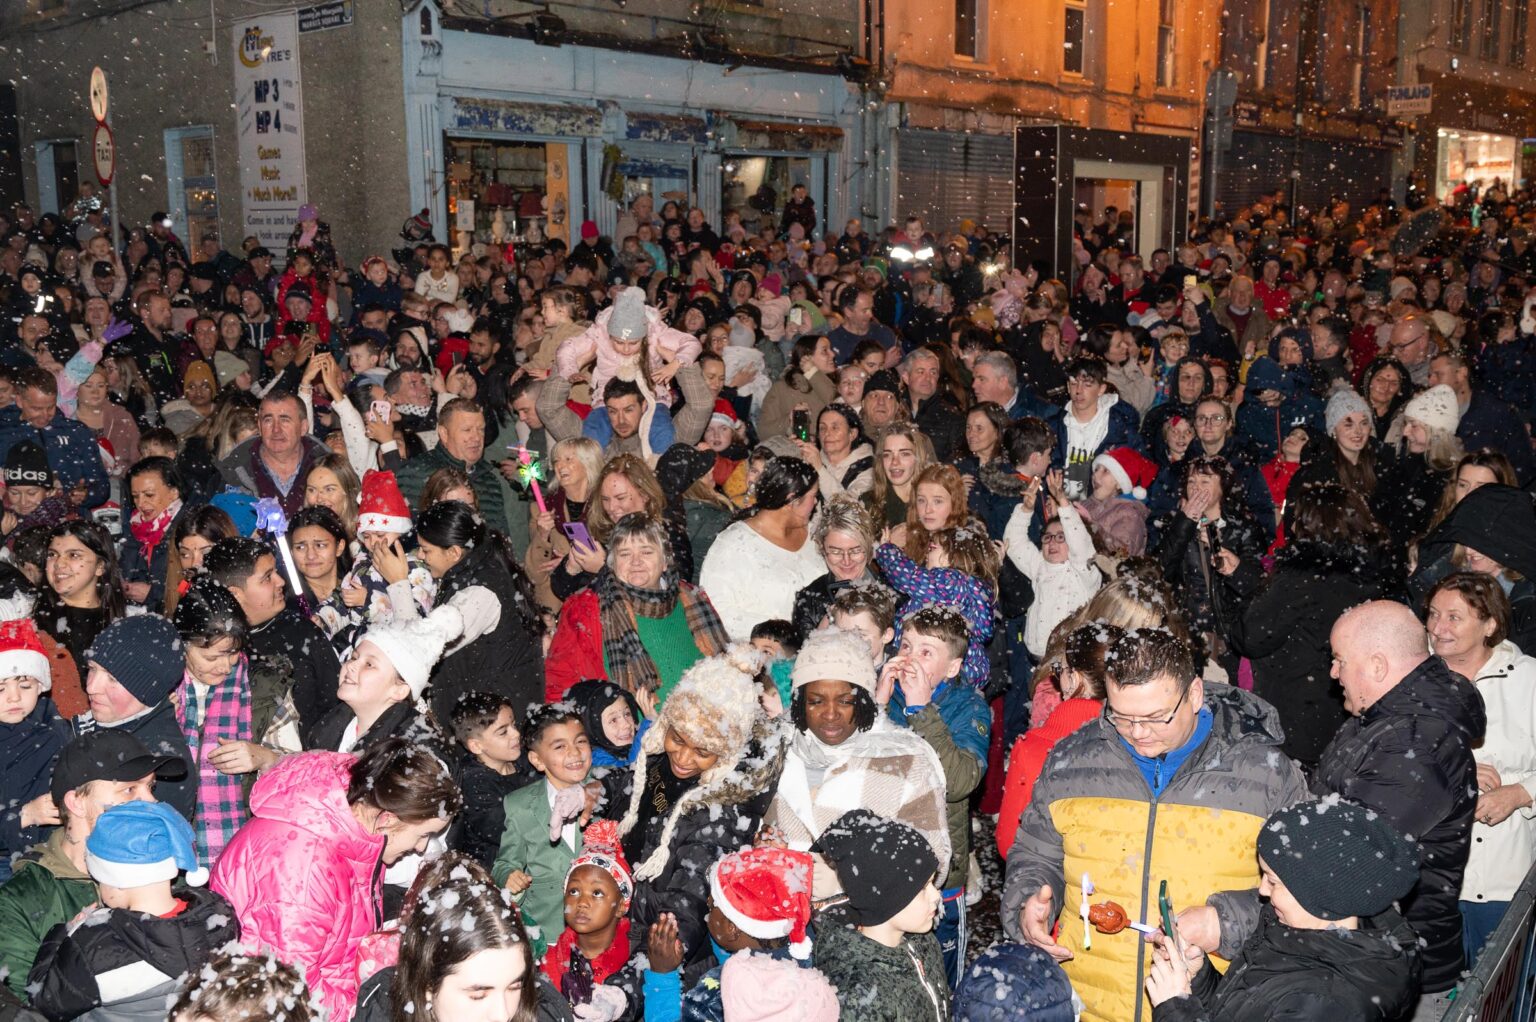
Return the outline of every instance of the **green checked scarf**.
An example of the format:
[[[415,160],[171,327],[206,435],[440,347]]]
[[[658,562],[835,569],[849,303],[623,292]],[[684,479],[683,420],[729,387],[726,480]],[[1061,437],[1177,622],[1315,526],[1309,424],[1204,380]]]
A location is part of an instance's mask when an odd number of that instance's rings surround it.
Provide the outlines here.
[[[661,680],[654,660],[644,646],[638,631],[637,615],[660,620],[673,612],[679,599],[683,602],[686,621],[701,656],[708,657],[724,652],[729,640],[717,613],[700,589],[680,582],[676,573],[670,569],[663,573],[657,589],[641,589],[622,582],[605,565],[592,586],[598,598],[604,657],[610,679],[630,693],[656,690]]]
[[[209,688],[205,702],[199,706],[191,673],[185,671],[176,702],[177,717],[187,742],[198,777],[195,848],[200,865],[210,869],[225,846],[248,817],[243,777],[221,773],[208,760],[208,754],[217,750],[219,738],[240,741],[255,741],[252,732],[251,693],[247,658],[241,655],[227,679]]]

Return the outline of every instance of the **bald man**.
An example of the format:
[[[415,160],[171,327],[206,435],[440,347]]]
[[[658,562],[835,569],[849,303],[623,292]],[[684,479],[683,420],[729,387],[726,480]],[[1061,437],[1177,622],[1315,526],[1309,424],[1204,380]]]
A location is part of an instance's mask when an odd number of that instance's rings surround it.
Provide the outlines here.
[[[1342,614],[1331,631],[1332,675],[1342,685],[1346,710],[1352,715],[1323,753],[1310,789],[1317,795],[1337,794],[1380,812],[1401,831],[1422,844],[1421,879],[1402,904],[1403,913],[1423,941],[1423,994],[1415,1019],[1440,1019],[1464,962],[1458,900],[1478,797],[1473,747],[1482,740],[1486,720],[1482,698],[1474,687],[1429,653],[1427,631],[1409,609],[1398,603],[1378,601],[1363,604]]]

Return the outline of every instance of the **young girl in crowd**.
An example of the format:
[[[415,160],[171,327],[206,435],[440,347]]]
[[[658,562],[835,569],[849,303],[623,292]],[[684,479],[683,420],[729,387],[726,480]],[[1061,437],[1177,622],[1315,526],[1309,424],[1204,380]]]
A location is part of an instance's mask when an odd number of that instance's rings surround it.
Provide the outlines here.
[[[1008,557],[1033,585],[1037,596],[1026,616],[1024,639],[1031,656],[1037,659],[1044,655],[1048,638],[1057,624],[1089,600],[1103,582],[1102,575],[1093,563],[1096,552],[1091,539],[1074,505],[1065,498],[1060,470],[1053,470],[1044,480],[1051,497],[1057,516],[1043,527],[1039,547],[1031,539],[1029,533],[1042,488],[1039,482],[1028,489],[1009,523],[1004,540]]]
[[[611,681],[588,680],[577,683],[567,691],[565,698],[575,704],[580,714],[592,747],[592,764],[595,769],[609,770],[627,766],[633,762],[637,751],[634,742],[641,719],[640,708],[634,697]]]

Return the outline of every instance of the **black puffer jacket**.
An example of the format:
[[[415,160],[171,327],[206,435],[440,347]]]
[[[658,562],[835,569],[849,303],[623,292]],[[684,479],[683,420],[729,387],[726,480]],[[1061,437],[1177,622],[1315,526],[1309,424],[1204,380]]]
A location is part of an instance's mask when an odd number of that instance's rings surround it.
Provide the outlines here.
[[[750,846],[777,787],[790,734],[787,718],[762,718],[737,765],[722,777],[678,790],[664,752],[644,749],[633,769],[612,772],[602,779],[605,801],[598,812],[620,822],[624,850],[637,876],[629,914],[636,933],[643,933],[665,913],[673,913],[684,950],[683,989],[689,989],[715,964],[705,923],[710,895],[708,869],[724,855]],[[624,822],[632,806],[632,785],[638,773],[648,792],[659,779],[675,796],[664,812],[639,813],[627,833]],[[639,876],[662,843],[662,836],[675,811],[677,815],[658,873],[647,880]]]
[[[1330,631],[1338,616],[1352,606],[1372,599],[1397,598],[1402,590],[1402,573],[1397,559],[1388,552],[1293,540],[1279,552],[1273,574],[1265,581],[1259,562],[1245,559],[1222,586],[1237,597],[1216,601],[1219,630],[1235,652],[1251,660],[1254,680],[1253,691],[1276,708],[1285,732],[1284,751],[1309,769],[1315,766],[1324,748],[1347,718],[1338,684],[1331,677]]]
[[[1361,921],[1360,930],[1296,930],[1281,923],[1271,908],[1265,907],[1258,931],[1248,940],[1223,977],[1207,961],[1193,980],[1194,995],[1171,999],[1153,1009],[1153,1022],[1272,1022],[1391,1022],[1412,1005],[1421,969],[1414,932],[1395,910]]]
[[[1451,472],[1431,469],[1424,455],[1405,452],[1389,459],[1384,458],[1377,464],[1378,486],[1371,502],[1373,512],[1399,544],[1407,545],[1422,535],[1433,517]]]
[[[1323,753],[1310,787],[1318,796],[1336,793],[1382,813],[1404,834],[1420,842],[1422,853],[1420,880],[1401,906],[1406,919],[1423,940],[1424,992],[1441,992],[1454,985],[1463,965],[1458,899],[1469,850],[1477,793],[1473,747],[1482,740],[1487,722],[1482,697],[1470,682],[1451,672],[1438,657],[1430,657],[1362,714],[1347,721]]]
[[[1158,544],[1151,552],[1160,563],[1166,581],[1179,594],[1192,631],[1201,632],[1216,630],[1216,601],[1223,598],[1236,599],[1238,595],[1215,583],[1221,578],[1211,562],[1212,549],[1208,544],[1200,542],[1196,523],[1180,510],[1176,510],[1160,519],[1157,525]],[[1244,513],[1228,514],[1210,527],[1223,548],[1235,554],[1241,562],[1257,563],[1271,542],[1256,521]],[[1227,614],[1236,614],[1236,608],[1228,608]]]
[[[451,602],[453,597],[473,587],[481,587],[497,600],[501,612],[495,628],[447,652],[434,671],[426,694],[437,721],[449,721],[459,696],[470,691],[489,691],[507,698],[519,720],[532,704],[542,702],[545,688],[541,639],[524,624],[524,612],[533,609],[497,550],[493,540],[469,552],[442,576],[435,602],[439,606]]]

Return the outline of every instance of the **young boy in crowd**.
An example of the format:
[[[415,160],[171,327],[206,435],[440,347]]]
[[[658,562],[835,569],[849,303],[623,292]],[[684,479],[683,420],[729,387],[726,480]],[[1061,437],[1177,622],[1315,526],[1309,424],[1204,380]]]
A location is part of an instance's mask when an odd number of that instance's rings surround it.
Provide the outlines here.
[[[877,675],[886,662],[888,648],[895,636],[895,613],[896,593],[883,585],[846,587],[834,597],[829,609],[832,622],[839,629],[857,634],[867,643]]]
[[[383,351],[376,339],[365,334],[357,334],[348,339],[346,351],[348,368],[354,376],[367,378],[373,385],[382,386],[390,371],[384,364]]]
[[[594,770],[610,770],[626,766],[633,762],[636,750],[635,742],[641,715],[634,697],[611,681],[588,679],[575,684],[566,692],[565,699],[577,707],[592,747],[592,763]]]
[[[461,770],[460,784],[465,803],[456,823],[450,846],[476,859],[489,870],[495,860],[505,826],[504,801],[511,793],[539,779],[523,755],[522,739],[510,701],[496,694],[476,691],[464,694],[455,706],[451,722],[454,736],[466,752]]]
[[[85,861],[100,893],[100,904],[68,923],[55,926],[45,938],[29,976],[33,1005],[50,1019],[71,1019],[90,1013],[113,1018],[159,1017],[184,974],[197,974],[218,948],[240,937],[234,908],[220,895],[202,888],[208,873],[198,867],[192,828],[171,806],[157,802],[131,801],[106,809],[85,841]],[[174,885],[178,871],[186,871],[188,886]]]
[[[682,953],[675,918],[668,914],[650,928],[647,938],[650,967],[645,974],[645,1022],[676,1022],[679,1018],[716,1019],[724,1016],[722,978],[724,966],[742,952],[758,952],[808,968],[811,948],[806,929],[810,919],[813,860],[809,853],[764,846],[725,855],[709,869],[710,895],[706,923],[717,964],[688,992],[680,987]]]
[[[52,676],[50,662],[31,619],[25,617],[0,623],[0,882],[10,878],[12,856],[47,838],[50,825],[59,822],[59,813],[48,791],[55,757],[71,737],[68,724],[62,720],[50,699],[43,698],[50,688]]]
[[[615,820],[595,820],[583,834],[584,852],[573,861],[566,877],[563,904],[565,928],[542,960],[543,971],[572,1007],[618,1005],[622,996],[621,1014],[606,1012],[604,1017],[615,1020],[640,1019],[639,981],[629,963],[631,955],[630,924],[626,914],[634,886],[630,868],[623,855]]]
[[[765,688],[763,692],[764,709],[771,716],[778,716],[788,705],[792,694],[791,675],[794,658],[798,655],[800,643],[798,633],[792,622],[782,619],[769,619],[754,626],[750,634],[751,645],[769,656],[767,672],[772,681],[773,689],[771,693]]]
[[[932,604],[904,618],[900,650],[882,669],[875,702],[887,704],[887,713],[896,726],[911,728],[934,749],[944,769],[947,818],[952,850],[948,875],[942,878],[943,914],[936,930],[951,988],[957,983],[964,965],[966,886],[970,857],[969,798],[985,773],[990,739],[991,712],[977,687],[958,682],[969,640],[969,629],[963,616],[948,606]]]
[[[842,1022],[866,1022],[950,1017],[950,985],[946,982],[942,953],[932,931],[940,899],[935,874],[939,862],[931,846],[914,828],[863,809],[849,811],[827,828],[812,848],[834,866],[846,900],[819,914],[813,962],[837,990]]]
[[[496,882],[511,892],[521,909],[537,957],[542,957],[551,936],[563,928],[563,885],[571,864],[583,849],[582,837],[576,821],[586,808],[584,785],[592,764],[591,745],[579,715],[568,702],[537,706],[527,715],[522,730],[530,766],[544,777],[544,784],[533,783],[504,797],[505,826],[491,872]]]
[[[172,431],[162,426],[142,432],[140,439],[140,458],[165,457],[175,460],[179,453],[179,442]]]

